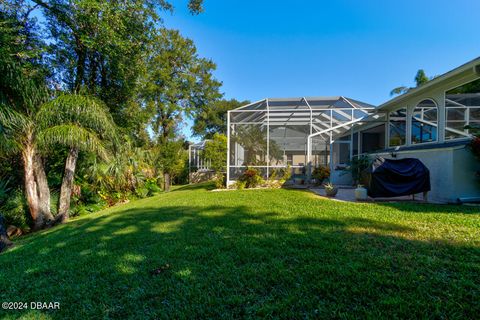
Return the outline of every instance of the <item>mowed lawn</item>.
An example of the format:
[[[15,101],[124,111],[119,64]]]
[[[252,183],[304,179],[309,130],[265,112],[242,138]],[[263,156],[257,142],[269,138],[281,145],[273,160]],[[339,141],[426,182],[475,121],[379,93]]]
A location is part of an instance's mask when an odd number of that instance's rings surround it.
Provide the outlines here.
[[[99,213],[77,219],[63,226],[19,239],[15,249],[0,255],[0,301],[25,301],[60,302],[61,310],[41,311],[35,310],[13,311],[0,310],[0,318],[64,319],[243,318],[385,318],[479,319],[480,311],[480,216],[478,207],[411,204],[362,204],[342,203],[323,199],[305,191],[283,190],[249,190],[225,192],[209,192],[201,185],[180,188],[172,192],[109,209]]]

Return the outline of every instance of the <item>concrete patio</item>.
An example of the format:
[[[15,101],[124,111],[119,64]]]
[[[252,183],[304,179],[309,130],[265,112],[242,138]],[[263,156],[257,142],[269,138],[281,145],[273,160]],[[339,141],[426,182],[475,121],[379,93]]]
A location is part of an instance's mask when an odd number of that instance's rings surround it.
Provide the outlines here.
[[[309,189],[317,195],[336,201],[349,202],[360,202],[355,199],[355,188],[348,186],[339,186],[338,194],[334,197],[327,197],[324,188],[320,187],[315,187]],[[423,198],[423,194],[417,194],[414,196],[405,196],[386,198],[374,198],[368,197],[366,201],[361,202],[423,202],[421,203],[427,202]]]

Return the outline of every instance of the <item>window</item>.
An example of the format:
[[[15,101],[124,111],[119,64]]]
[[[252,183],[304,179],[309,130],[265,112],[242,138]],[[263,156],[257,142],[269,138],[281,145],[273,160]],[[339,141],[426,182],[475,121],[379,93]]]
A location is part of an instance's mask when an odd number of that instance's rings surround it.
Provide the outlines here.
[[[414,144],[437,141],[438,117],[438,110],[435,102],[429,99],[425,99],[418,104],[413,111],[412,117],[411,138],[411,143]]]
[[[464,128],[468,125],[476,126],[480,125],[480,78],[474,81],[452,89],[446,92],[445,97],[446,115],[445,138],[447,140],[468,137],[470,132]]]
[[[365,130],[361,132],[361,145],[362,153],[368,153],[380,150],[385,148],[385,126],[384,124]]]
[[[390,147],[394,146],[398,146],[405,145],[406,141],[406,124],[407,120],[406,116],[407,112],[405,108],[403,108],[396,111],[390,113],[389,126],[389,132],[390,136],[389,141],[389,145]]]

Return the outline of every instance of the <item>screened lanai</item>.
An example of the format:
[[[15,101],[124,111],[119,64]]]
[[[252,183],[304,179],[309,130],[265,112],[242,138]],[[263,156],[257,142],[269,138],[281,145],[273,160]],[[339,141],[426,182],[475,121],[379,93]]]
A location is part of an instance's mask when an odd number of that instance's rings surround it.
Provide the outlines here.
[[[231,182],[239,177],[247,167],[256,167],[265,178],[270,177],[274,169],[290,167],[295,175],[308,177],[313,167],[322,165],[334,168],[347,164],[355,153],[355,145],[358,141],[355,135],[354,128],[366,122],[380,122],[384,124],[385,120],[373,114],[374,106],[360,101],[340,96],[332,97],[264,99],[228,112],[228,146],[227,181]],[[358,151],[358,143],[356,149]]]

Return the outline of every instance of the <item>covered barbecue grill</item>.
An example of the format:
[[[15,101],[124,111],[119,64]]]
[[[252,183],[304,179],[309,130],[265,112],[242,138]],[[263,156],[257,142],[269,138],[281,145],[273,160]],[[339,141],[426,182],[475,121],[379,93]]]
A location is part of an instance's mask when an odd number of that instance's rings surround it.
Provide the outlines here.
[[[378,156],[373,162],[366,172],[366,186],[368,191],[368,195],[373,198],[382,197],[394,197],[417,194],[418,193],[425,193],[431,190],[430,183],[430,173],[427,167],[419,160],[414,158],[396,159],[385,159]]]

